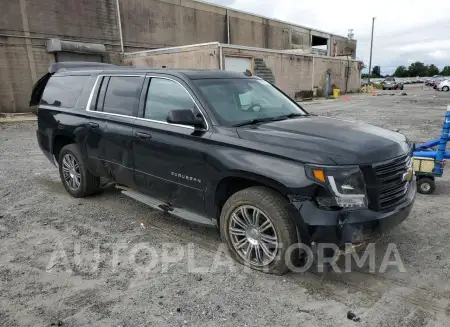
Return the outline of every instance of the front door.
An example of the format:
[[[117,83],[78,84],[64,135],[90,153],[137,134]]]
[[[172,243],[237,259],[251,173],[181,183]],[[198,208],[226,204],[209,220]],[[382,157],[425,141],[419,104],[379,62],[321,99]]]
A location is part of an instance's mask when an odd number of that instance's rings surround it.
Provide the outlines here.
[[[198,106],[182,81],[174,78],[168,78],[160,76],[151,76],[145,85],[147,92],[146,100],[141,115],[135,122],[135,126],[133,147],[135,171],[135,179],[139,190],[157,199],[170,203],[173,207],[185,209],[198,214],[204,214],[205,210],[204,201],[204,194],[207,183],[205,171],[205,159],[203,141],[211,136],[209,132],[196,130],[192,127],[170,124],[166,122],[167,115],[170,110],[181,109],[192,109],[195,114],[200,114]]]

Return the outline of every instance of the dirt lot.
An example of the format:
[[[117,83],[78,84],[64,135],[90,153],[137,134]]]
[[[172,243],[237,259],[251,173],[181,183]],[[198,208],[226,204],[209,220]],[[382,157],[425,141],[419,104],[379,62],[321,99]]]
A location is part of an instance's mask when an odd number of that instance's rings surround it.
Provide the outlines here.
[[[56,170],[41,153],[35,139],[35,122],[0,124],[0,326],[49,326],[53,324],[67,326],[361,326],[429,327],[450,325],[450,244],[449,212],[450,176],[439,179],[436,194],[429,196],[418,195],[412,215],[386,238],[377,243],[377,264],[381,259],[388,243],[396,244],[406,270],[403,274],[395,267],[389,267],[385,273],[371,273],[364,267],[348,273],[292,273],[279,277],[248,271],[237,265],[225,265],[229,262],[215,230],[192,226],[169,216],[151,210],[110,188],[92,198],[72,199],[63,189]],[[354,95],[350,99],[306,103],[305,107],[313,113],[370,123],[402,132],[414,141],[423,141],[439,135],[450,93],[441,93],[415,86],[406,90],[407,96],[385,94],[377,97]],[[156,257],[164,258],[167,251],[180,259],[175,263],[157,261],[155,266],[144,270]],[[356,323],[347,319],[349,309],[362,320]],[[210,268],[203,274],[198,267]],[[137,251],[142,244],[148,249]]]

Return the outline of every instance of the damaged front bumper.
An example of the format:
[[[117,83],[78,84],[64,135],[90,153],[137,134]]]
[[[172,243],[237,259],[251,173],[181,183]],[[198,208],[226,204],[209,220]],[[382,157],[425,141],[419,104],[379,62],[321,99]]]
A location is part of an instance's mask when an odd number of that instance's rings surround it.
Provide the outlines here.
[[[413,181],[403,202],[395,207],[391,208],[386,211],[374,211],[369,209],[355,210],[327,210],[319,208],[314,201],[291,201],[289,208],[299,230],[299,235],[303,243],[332,243],[337,245],[342,251],[362,247],[368,243],[377,241],[380,238],[387,234],[396,226],[405,220],[411,212],[415,198],[416,192],[416,183]]]

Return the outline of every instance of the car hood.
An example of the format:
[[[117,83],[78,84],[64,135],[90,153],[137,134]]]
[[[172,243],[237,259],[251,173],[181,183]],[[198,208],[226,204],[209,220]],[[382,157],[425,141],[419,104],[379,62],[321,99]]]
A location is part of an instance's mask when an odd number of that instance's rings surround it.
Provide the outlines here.
[[[401,155],[407,152],[410,146],[405,136],[401,134],[381,128],[366,124],[318,116],[307,116],[297,118],[238,128],[237,132],[242,139],[298,150],[303,154],[311,153],[311,158],[324,155],[339,165],[366,165],[384,161]],[[294,158],[303,162],[313,162],[307,157]]]

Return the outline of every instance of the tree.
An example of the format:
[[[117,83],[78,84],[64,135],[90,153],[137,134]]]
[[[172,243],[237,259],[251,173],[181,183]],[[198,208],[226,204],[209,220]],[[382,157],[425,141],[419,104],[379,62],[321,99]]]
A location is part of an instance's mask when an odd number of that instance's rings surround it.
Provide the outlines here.
[[[440,73],[440,75],[446,76],[450,76],[450,66],[445,66]]]
[[[414,62],[416,63],[412,63],[408,68],[409,77],[414,77],[419,76],[423,77],[428,75],[428,70],[424,63],[420,62]]]
[[[402,65],[402,66],[397,67],[397,68],[394,73],[393,76],[398,77],[408,77],[408,71],[405,66]]]
[[[377,77],[381,77],[381,71],[380,66],[374,66],[372,72],[372,74],[370,75]]]
[[[434,64],[430,64],[432,65],[428,66],[428,76],[432,76],[437,75],[439,74],[439,70]]]

